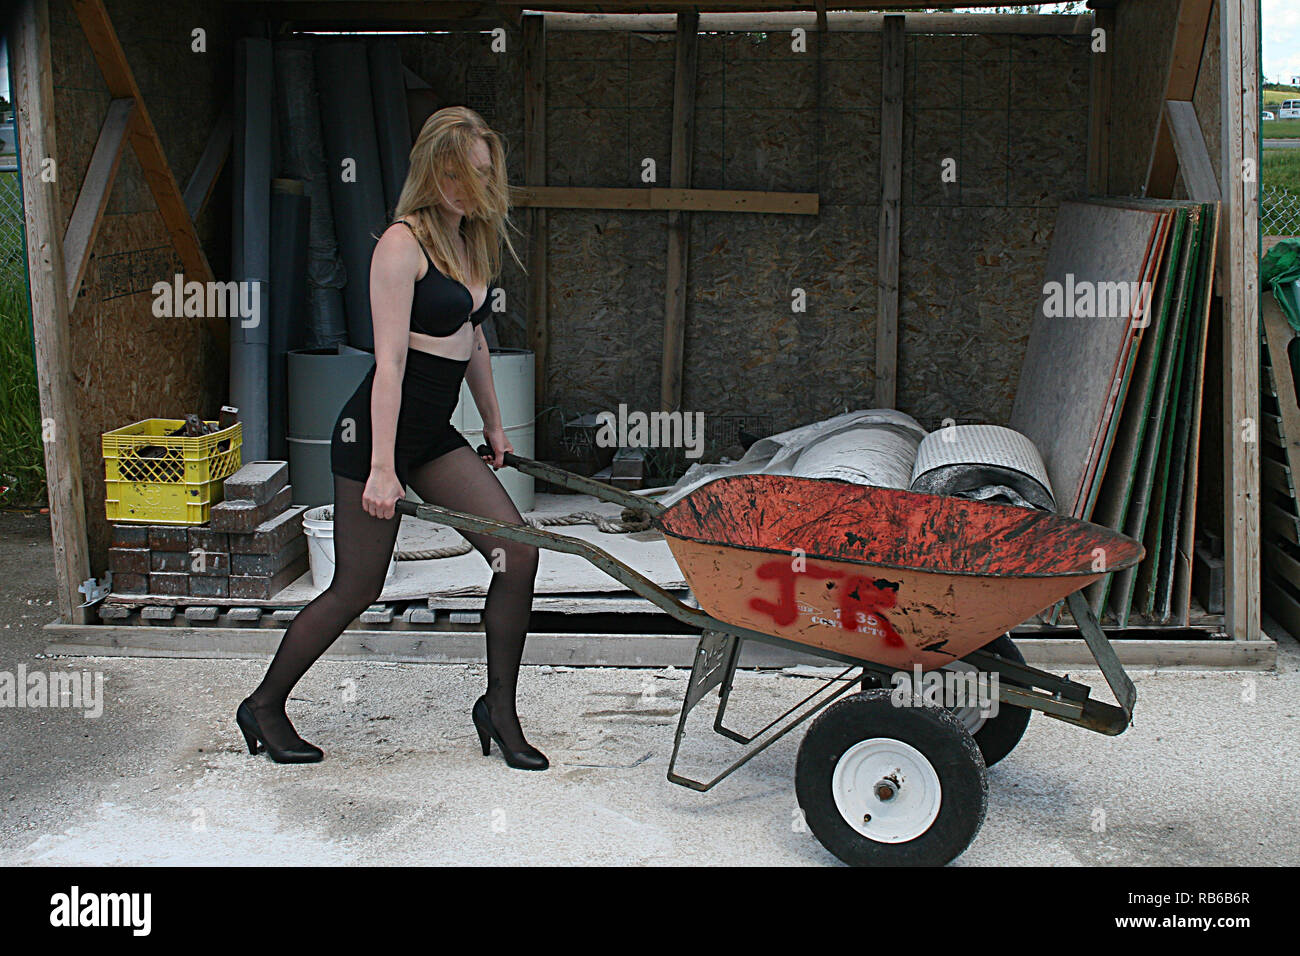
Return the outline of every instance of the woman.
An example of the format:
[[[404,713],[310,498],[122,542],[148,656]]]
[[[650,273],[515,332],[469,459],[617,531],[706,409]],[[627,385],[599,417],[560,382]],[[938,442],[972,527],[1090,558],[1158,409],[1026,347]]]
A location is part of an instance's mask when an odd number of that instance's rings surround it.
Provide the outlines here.
[[[494,471],[513,448],[505,434],[491,376],[489,350],[479,323],[488,315],[492,280],[500,273],[500,244],[503,239],[518,263],[508,236],[508,190],[502,141],[474,111],[449,106],[428,118],[410,153],[410,169],[391,224],[378,240],[372,259],[370,287],[376,363],[340,412],[332,440],[336,570],[330,585],[293,619],[260,685],[237,709],[236,718],[252,754],[261,743],[276,762],[315,762],[323,752],[297,735],[284,710],[291,688],[346,627],[380,595],[401,519],[394,506],[408,484],[425,502],[506,522],[523,521]],[[494,569],[484,609],[488,671],[487,690],[471,710],[485,756],[495,739],[510,767],[544,771],[548,759],[525,740],[514,706],[517,677],[530,618],[538,548],[477,533],[461,532]],[[465,379],[482,416],[491,455],[481,459],[449,421]]]

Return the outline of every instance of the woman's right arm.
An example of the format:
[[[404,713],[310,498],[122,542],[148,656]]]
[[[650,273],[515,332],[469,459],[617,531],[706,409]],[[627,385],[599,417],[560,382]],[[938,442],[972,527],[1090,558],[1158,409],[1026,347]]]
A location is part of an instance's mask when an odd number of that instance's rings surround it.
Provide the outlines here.
[[[406,226],[394,223],[380,238],[371,257],[370,294],[376,363],[371,402],[372,428],[371,472],[363,496],[363,508],[373,516],[386,519],[394,516],[396,500],[405,494],[395,470],[395,441],[402,396],[402,387],[410,327],[410,317],[415,283],[423,257],[417,241]]]

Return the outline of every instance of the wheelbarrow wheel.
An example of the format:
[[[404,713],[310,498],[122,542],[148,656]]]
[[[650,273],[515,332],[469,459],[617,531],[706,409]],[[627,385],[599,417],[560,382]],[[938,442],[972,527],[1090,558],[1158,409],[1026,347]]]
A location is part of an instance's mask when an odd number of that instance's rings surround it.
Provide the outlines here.
[[[943,865],[958,857],[973,842],[986,813],[988,792],[986,768],[978,746],[954,714],[934,706],[896,706],[886,688],[856,693],[832,704],[813,721],[801,743],[796,764],[796,793],[807,824],[820,843],[841,861],[854,866]]]
[[[1006,756],[1018,745],[1026,730],[1032,713],[1030,709],[1001,703],[995,716],[985,717],[977,705],[951,709],[975,740],[981,751],[986,767],[991,767]],[[1026,662],[1009,635],[1004,635],[982,648],[1022,665]],[[976,669],[962,660],[944,669]],[[1011,681],[999,675],[999,679],[1015,686],[1023,686],[1020,682]]]

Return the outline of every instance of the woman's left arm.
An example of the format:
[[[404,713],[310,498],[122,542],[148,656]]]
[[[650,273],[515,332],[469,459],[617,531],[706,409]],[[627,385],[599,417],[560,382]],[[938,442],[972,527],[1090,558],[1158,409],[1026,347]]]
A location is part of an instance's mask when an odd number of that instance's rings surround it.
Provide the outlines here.
[[[476,324],[473,331],[474,346],[465,377],[484,424],[484,436],[492,451],[492,457],[483,459],[499,470],[504,464],[504,453],[515,451],[505,434],[491,370],[490,350],[481,326]]]

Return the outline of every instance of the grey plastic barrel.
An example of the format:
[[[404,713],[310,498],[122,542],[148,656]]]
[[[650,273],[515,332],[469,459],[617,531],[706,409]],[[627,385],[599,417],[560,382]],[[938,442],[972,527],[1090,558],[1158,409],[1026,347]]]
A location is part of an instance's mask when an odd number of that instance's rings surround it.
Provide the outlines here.
[[[490,349],[491,369],[504,431],[516,454],[529,458],[535,458],[535,400],[534,381],[535,353],[531,350],[504,348]],[[483,422],[468,382],[462,382],[460,398],[451,418],[451,424],[464,435],[475,450],[484,443]],[[531,510],[535,504],[535,479],[511,467],[493,472],[521,513]],[[413,489],[406,488],[406,499],[417,503],[421,500]]]
[[[294,504],[316,506],[333,502],[333,480],[330,468],[330,439],[341,409],[374,364],[374,354],[345,345],[332,348],[295,350],[288,353],[288,457]]]

